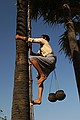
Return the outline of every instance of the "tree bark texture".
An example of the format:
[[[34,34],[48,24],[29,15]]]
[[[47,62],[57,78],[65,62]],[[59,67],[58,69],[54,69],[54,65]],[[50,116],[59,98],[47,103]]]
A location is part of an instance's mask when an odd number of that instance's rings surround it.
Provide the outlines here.
[[[28,57],[28,44],[26,44],[26,42],[20,39],[17,39],[16,42],[16,58],[15,67],[14,82],[13,96],[12,109],[12,113],[11,120],[30,120],[30,111],[29,96],[29,72]],[[23,35],[21,36],[26,36],[27,34],[27,6],[28,8],[27,0],[17,0],[17,19],[16,34]]]

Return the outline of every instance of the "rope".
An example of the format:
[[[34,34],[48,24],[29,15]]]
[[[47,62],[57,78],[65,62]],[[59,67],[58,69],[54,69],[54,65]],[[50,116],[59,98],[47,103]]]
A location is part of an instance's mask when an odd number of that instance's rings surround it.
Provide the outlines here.
[[[53,77],[53,73],[52,71],[52,75],[50,84],[49,93],[51,92],[52,82]]]
[[[59,89],[59,85],[56,73],[55,69],[52,73],[51,82],[50,83],[49,94],[51,91],[52,84],[53,76],[53,72],[54,74],[55,82],[55,86],[56,90]]]
[[[56,90],[59,89],[59,85],[56,73],[55,69],[54,72],[55,82]]]

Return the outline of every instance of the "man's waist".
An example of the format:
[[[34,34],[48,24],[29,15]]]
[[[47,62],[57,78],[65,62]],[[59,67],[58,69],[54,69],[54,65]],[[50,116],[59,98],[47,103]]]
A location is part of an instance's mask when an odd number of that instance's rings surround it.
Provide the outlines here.
[[[50,56],[54,56],[54,53],[52,52],[48,53],[41,54],[45,57]]]

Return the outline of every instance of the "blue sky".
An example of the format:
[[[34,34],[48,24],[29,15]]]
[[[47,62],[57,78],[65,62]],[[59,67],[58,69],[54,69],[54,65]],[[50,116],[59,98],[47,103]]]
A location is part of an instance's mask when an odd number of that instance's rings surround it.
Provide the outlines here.
[[[53,28],[52,26],[52,28],[46,24],[43,23],[42,20],[40,20],[36,23],[35,21],[32,21],[32,37],[40,37],[42,33],[43,34],[47,34],[49,35],[51,39],[50,43],[52,47],[57,58],[56,70],[58,82],[59,84],[59,88],[64,90],[66,94],[66,99],[62,101],[58,101],[54,103],[52,103],[48,101],[48,97],[50,85],[51,78],[52,74],[51,73],[45,82],[44,85],[43,100],[41,105],[39,106],[34,106],[34,120],[47,120],[52,119],[59,120],[79,120],[80,118],[80,109],[78,96],[76,84],[74,71],[73,66],[74,65],[70,64],[67,58],[65,60],[64,54],[61,54],[57,51],[59,51],[58,40],[59,40],[59,36],[63,33],[64,29],[62,26],[60,26]],[[0,115],[1,116],[7,115],[8,120],[10,120],[11,116],[12,101],[13,91],[14,76],[15,62],[16,42],[15,44],[16,25],[16,5],[15,7],[16,0],[2,0],[0,4],[0,47],[0,109],[4,110],[3,111]],[[33,98],[34,100],[37,96],[37,81],[35,77],[36,75],[36,71],[33,67]],[[56,91],[55,86],[55,80],[53,75],[53,83],[51,92],[55,92]],[[36,51],[35,48],[36,45],[33,44],[33,51]]]

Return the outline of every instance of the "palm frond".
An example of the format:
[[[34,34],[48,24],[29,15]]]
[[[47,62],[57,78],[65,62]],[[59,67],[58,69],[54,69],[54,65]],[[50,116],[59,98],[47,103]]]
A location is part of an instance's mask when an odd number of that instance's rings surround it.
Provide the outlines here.
[[[61,0],[31,0],[31,13],[32,19],[36,19],[41,17],[45,18],[43,20],[48,23],[52,25],[56,23],[59,24],[64,23],[63,12],[63,11],[62,7],[65,2],[64,0],[60,1]],[[77,14],[80,18],[80,1],[78,0],[67,0],[69,5],[71,9],[72,18],[74,18]]]
[[[63,35],[61,35],[59,40],[58,43],[60,47],[59,53],[60,52],[64,52],[65,56],[66,58],[67,56],[69,60],[72,61],[71,52],[69,44],[68,35],[67,31],[65,31]]]
[[[72,61],[71,52],[69,44],[68,35],[67,31],[65,31],[64,34],[61,35],[59,40],[58,43],[58,44],[60,48],[59,52],[61,53],[64,52],[66,58],[67,57],[71,63]],[[80,40],[77,40],[78,48],[79,46],[79,52],[80,50]]]

